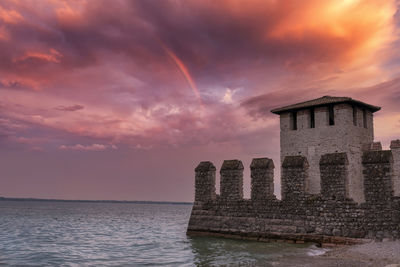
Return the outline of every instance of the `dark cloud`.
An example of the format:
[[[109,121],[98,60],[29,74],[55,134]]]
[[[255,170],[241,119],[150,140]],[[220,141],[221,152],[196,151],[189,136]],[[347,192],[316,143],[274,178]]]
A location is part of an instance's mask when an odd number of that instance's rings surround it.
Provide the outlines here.
[[[315,89],[299,89],[295,91],[291,90],[283,90],[256,96],[247,99],[241,102],[241,107],[245,108],[250,116],[256,119],[259,118],[267,118],[277,116],[271,113],[271,110],[275,108],[284,106],[303,101],[310,99],[319,97],[320,96],[315,94]]]
[[[216,2],[207,0],[185,2],[168,1],[115,1],[111,7],[107,1],[97,1],[81,7],[73,12],[51,5],[41,13],[23,6],[5,2],[4,6],[18,11],[25,16],[23,20],[7,25],[7,30],[15,45],[11,46],[4,42],[0,42],[1,53],[0,70],[10,74],[15,73],[40,81],[46,80],[42,73],[58,73],[100,64],[112,57],[120,57],[129,58],[128,70],[144,80],[162,83],[161,76],[170,75],[171,64],[161,46],[167,46],[186,64],[196,80],[208,86],[223,81],[227,83],[233,79],[248,79],[255,75],[254,71],[282,68],[294,71],[303,71],[307,66],[322,63],[332,64],[332,68],[339,67],[351,60],[348,55],[359,48],[370,39],[374,39],[381,29],[376,25],[374,15],[362,24],[354,20],[351,24],[338,21],[336,26],[345,32],[338,34],[328,20],[321,17],[328,25],[313,25],[311,19],[300,14],[314,10],[324,12],[324,6],[316,0],[303,3],[292,1],[285,1],[273,3],[268,1],[254,1],[244,4],[225,0]],[[374,5],[370,3],[360,3],[352,8],[370,10]],[[358,15],[349,8],[341,16],[354,16]],[[296,19],[297,26],[286,25]],[[27,51],[35,52],[37,56],[27,55]]]
[[[80,110],[84,109],[84,106],[80,105],[72,105],[70,106],[59,106],[55,108],[56,110],[63,111],[67,111],[71,112]]]

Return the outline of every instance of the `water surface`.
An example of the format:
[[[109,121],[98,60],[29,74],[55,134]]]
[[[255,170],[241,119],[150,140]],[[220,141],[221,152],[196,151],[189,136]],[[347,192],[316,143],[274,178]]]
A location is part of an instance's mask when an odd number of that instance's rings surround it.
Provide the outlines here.
[[[107,203],[21,201],[0,201],[0,265],[5,266],[153,266],[207,266],[226,265],[275,266],[282,259],[289,257],[302,257],[320,251],[311,245],[292,245],[280,243],[265,243],[218,238],[198,237],[187,237],[185,233],[191,210],[191,205],[163,204]]]

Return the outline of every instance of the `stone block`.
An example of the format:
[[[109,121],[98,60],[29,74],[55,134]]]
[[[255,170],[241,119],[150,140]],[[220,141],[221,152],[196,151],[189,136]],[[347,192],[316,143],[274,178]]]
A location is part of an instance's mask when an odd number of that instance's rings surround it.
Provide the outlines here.
[[[325,154],[321,156],[320,163],[318,164],[323,165],[345,165],[349,164],[346,153],[331,153],[329,154]]]
[[[244,168],[242,162],[239,160],[224,160],[223,165],[222,163],[221,171],[226,170],[243,170]]]
[[[390,149],[400,149],[400,140],[398,139],[396,140],[392,140],[391,142]]]
[[[381,142],[374,142],[373,141],[371,150],[377,151],[381,151],[382,149],[382,147]]]
[[[367,151],[363,153],[362,159],[362,163],[365,164],[385,163],[393,163],[393,159],[392,152],[390,151],[384,150],[386,151]]]
[[[284,159],[282,166],[284,168],[308,168],[309,166],[307,159],[303,156],[286,156]]]

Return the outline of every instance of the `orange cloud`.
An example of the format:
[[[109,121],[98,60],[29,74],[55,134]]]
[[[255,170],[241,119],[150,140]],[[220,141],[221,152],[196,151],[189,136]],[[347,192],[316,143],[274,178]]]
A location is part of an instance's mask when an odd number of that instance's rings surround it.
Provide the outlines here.
[[[74,24],[78,25],[83,22],[81,21],[83,20],[82,13],[83,9],[87,6],[87,1],[83,0],[81,1],[73,1],[75,2],[67,1],[52,1],[53,5],[55,5],[55,13],[59,21],[65,24]]]
[[[54,49],[50,49],[49,53],[44,53],[32,51],[27,51],[23,56],[13,60],[15,61],[13,62],[24,61],[28,59],[32,59],[32,58],[46,61],[56,63],[60,63],[60,58],[63,56],[58,51]]]
[[[6,23],[16,24],[23,20],[23,18],[20,13],[19,13],[15,10],[9,10],[4,8],[0,6],[0,20],[1,20]]]
[[[266,32],[267,38],[280,39],[292,39],[303,40],[315,36],[328,39],[332,41],[332,45],[340,45],[347,47],[348,51],[344,50],[344,54],[338,56],[350,60],[355,60],[360,57],[367,57],[393,38],[393,17],[396,12],[396,7],[394,1],[375,1],[369,0],[365,1],[355,0],[337,1],[332,0],[328,1],[311,1],[303,2],[298,6],[283,3],[277,5],[283,5],[286,10],[279,22]]]
[[[0,29],[0,40],[6,41],[9,40],[9,35],[5,27],[3,26],[1,26]]]

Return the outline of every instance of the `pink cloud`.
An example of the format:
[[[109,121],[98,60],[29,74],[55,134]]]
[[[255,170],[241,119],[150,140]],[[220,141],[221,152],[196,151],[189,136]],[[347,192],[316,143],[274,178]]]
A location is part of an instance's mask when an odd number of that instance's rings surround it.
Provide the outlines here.
[[[54,63],[60,63],[60,59],[62,56],[59,52],[54,49],[49,49],[51,50],[47,53],[31,51],[27,51],[24,55],[18,58],[12,60],[16,63],[23,61],[36,59]]]
[[[44,151],[44,148],[40,146],[34,146],[29,149],[31,151],[41,152]]]
[[[27,127],[27,126],[17,122],[15,122],[7,118],[0,118],[0,128],[4,128],[10,130],[17,130],[26,129]]]
[[[16,142],[22,144],[34,144],[43,142],[44,141],[40,138],[30,138],[22,137],[18,137],[17,139],[16,137]]]
[[[58,148],[61,150],[69,150],[86,151],[103,151],[109,149],[116,149],[118,148],[114,145],[95,144],[89,145],[85,145],[78,144],[69,146],[66,145],[62,145]]]
[[[59,106],[55,108],[56,110],[65,111],[76,111],[84,109],[84,106],[80,105],[73,105],[71,106]]]

